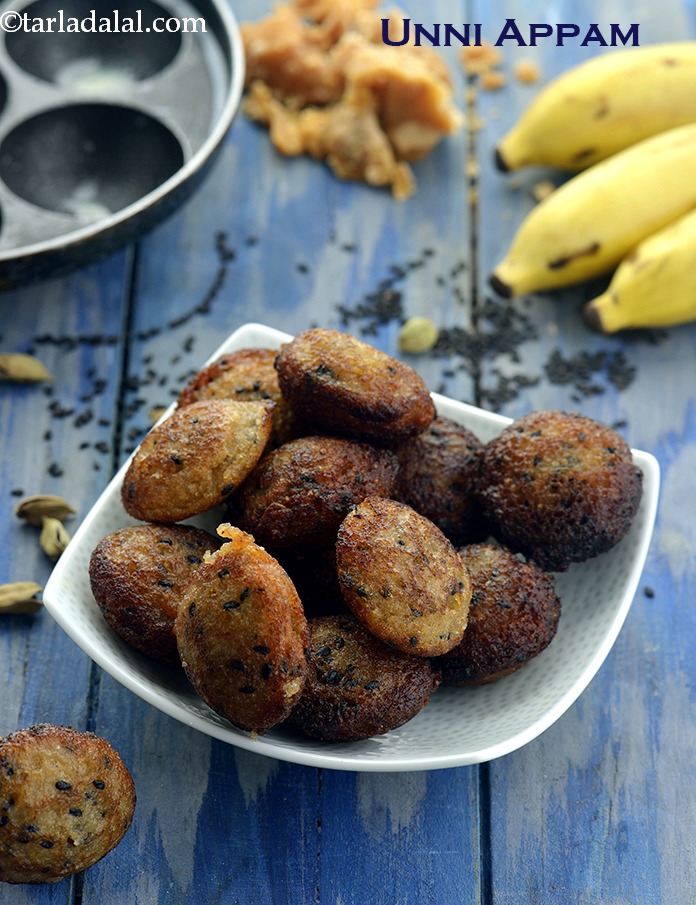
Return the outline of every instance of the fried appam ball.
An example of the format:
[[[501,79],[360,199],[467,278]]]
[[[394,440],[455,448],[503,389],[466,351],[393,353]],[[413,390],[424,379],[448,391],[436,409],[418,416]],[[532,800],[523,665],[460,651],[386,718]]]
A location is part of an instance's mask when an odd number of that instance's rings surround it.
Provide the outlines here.
[[[136,801],[135,787],[131,775],[118,754],[106,740],[90,733],[44,723],[16,731],[0,740],[0,881],[10,883],[53,883],[90,867],[111,851],[121,840],[132,822]]]
[[[287,717],[302,691],[307,670],[308,626],[296,589],[278,562],[249,535],[226,523],[217,528],[226,541],[220,549],[207,556],[194,575],[182,598],[175,624],[175,629],[182,665],[195,690],[210,707],[238,728],[260,735]]]
[[[571,563],[584,561],[609,550],[627,534],[637,510],[642,496],[642,471],[634,464],[629,446],[614,430],[579,413],[552,410],[532,413],[516,420],[484,447],[477,490],[477,497],[498,541],[531,559],[548,571],[565,571]]]
[[[276,350],[257,348],[244,348],[221,356],[197,373],[180,393],[177,406],[181,407],[206,399],[227,399],[241,401],[267,400],[274,403],[271,445],[277,446],[297,436],[299,429],[297,420],[282,396],[275,367]]]
[[[271,433],[273,403],[264,401],[203,400],[179,409],[148,433],[136,451],[125,476],[122,487],[122,503],[126,511],[135,519],[152,522],[176,523],[211,509],[223,501],[242,483],[261,457]]]
[[[369,631],[386,643],[404,652],[422,656],[439,656],[460,643],[466,629],[471,589],[468,570],[451,543],[434,524],[411,508],[394,500],[369,498],[351,510],[340,526],[336,546],[337,573],[344,599],[352,612]]]
[[[319,617],[310,620],[311,650],[309,671],[303,692],[289,719],[289,724],[299,728],[308,736],[327,741],[356,741],[383,734],[399,727],[414,717],[428,702],[440,683],[439,672],[430,660],[405,654],[388,647],[372,635],[350,614]]]
[[[314,427],[316,433],[328,433],[370,441],[385,446],[396,446],[426,429],[435,416],[435,407],[424,381],[411,367],[349,334],[334,330],[317,328],[302,332],[280,350],[275,363],[282,394],[299,417]]]
[[[100,541],[92,553],[89,566],[89,576],[93,595],[108,625],[128,644],[156,661],[173,666],[181,664],[173,628],[179,601],[187,584],[206,553],[220,548],[220,540],[202,529],[189,526],[145,524],[123,528],[109,534]]]
[[[272,551],[326,548],[334,544],[340,523],[350,508],[368,496],[389,496],[393,489],[398,471],[398,461],[394,453],[361,442],[335,437],[313,436],[294,440],[268,453],[253,471],[236,496],[231,507],[232,519],[237,525],[253,535],[258,542]]]
[[[561,613],[561,603],[556,593],[554,577],[531,561],[524,562],[508,549],[485,543],[465,546],[459,552],[470,573],[472,586],[468,625],[462,641],[452,650],[434,661],[442,673],[443,684],[461,686],[486,684],[516,671],[544,650],[555,637]]]
[[[400,467],[394,497],[410,506],[436,524],[455,546],[483,539],[488,534],[474,494],[482,448],[482,444],[469,429],[448,418],[438,416],[424,432],[405,444],[398,452]]]

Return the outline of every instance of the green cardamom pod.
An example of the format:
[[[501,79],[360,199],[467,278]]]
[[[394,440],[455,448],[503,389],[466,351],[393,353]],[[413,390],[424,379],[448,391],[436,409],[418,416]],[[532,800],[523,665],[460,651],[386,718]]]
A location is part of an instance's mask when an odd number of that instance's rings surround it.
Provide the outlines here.
[[[61,521],[56,518],[44,516],[43,519],[40,540],[41,547],[48,557],[55,562],[65,550],[70,540],[70,536]]]
[[[434,347],[437,341],[439,331],[435,324],[428,318],[420,316],[409,318],[403,325],[398,336],[399,347],[402,352],[413,354],[421,354],[428,351]]]
[[[37,612],[41,608],[42,602],[35,597],[42,589],[39,584],[29,581],[20,581],[11,583],[0,585],[0,614],[28,614]]]
[[[44,517],[55,518],[62,522],[71,515],[75,514],[75,510],[61,497],[48,494],[40,494],[24,498],[15,507],[15,515],[29,524],[38,527],[42,526]]]
[[[12,382],[29,383],[52,381],[54,377],[39,360],[33,356],[22,353],[0,353],[0,380]]]

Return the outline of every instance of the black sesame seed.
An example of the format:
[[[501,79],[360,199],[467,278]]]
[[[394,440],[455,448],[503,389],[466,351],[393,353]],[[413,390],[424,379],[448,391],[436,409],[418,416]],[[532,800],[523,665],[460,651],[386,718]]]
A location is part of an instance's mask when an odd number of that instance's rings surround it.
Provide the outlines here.
[[[166,579],[161,579],[156,583],[160,586],[164,588],[170,588],[174,587],[173,582],[170,581]]]
[[[374,690],[378,690],[381,686],[379,680],[371,680],[364,684],[364,689],[370,691]]]
[[[74,425],[76,428],[80,428],[88,423],[93,420],[94,415],[92,410],[87,409],[76,417],[74,421]]]
[[[61,791],[65,791],[71,789],[73,785],[69,782],[64,780],[60,780],[55,783],[55,788]]]
[[[227,577],[229,574],[229,570],[228,568],[224,568],[218,572],[218,577],[221,578]]]
[[[9,817],[5,815],[3,815],[0,819],[0,827],[6,826],[9,821]]]
[[[105,783],[104,781],[99,779],[95,779],[92,784],[96,789],[103,790],[105,787]]]
[[[193,616],[196,610],[196,604],[197,603],[193,602],[189,605],[188,610],[189,616]]]
[[[273,672],[273,665],[270,663],[264,663],[261,669],[261,675],[264,680],[266,680],[270,678]]]
[[[187,561],[192,564],[199,564],[202,562],[201,558],[195,555],[191,555],[187,556]]]
[[[343,677],[341,673],[335,669],[331,669],[326,672],[323,677],[323,680],[325,684],[333,686],[338,685]]]
[[[264,656],[270,653],[270,649],[265,645],[256,645],[252,648],[255,652]]]
[[[230,494],[234,488],[234,484],[228,484],[223,487],[220,492],[220,495],[224,497]]]
[[[69,809],[68,813],[72,816],[78,817],[82,816],[83,812],[82,809],[75,807]]]
[[[250,685],[246,685],[244,686],[239,687],[238,691],[241,693],[246,694],[252,694],[255,692],[255,688]]]
[[[222,609],[228,611],[232,611],[238,609],[241,605],[239,601],[235,600],[230,600],[222,605]]]
[[[54,844],[52,841],[48,840],[42,840],[40,844],[42,848],[47,849],[48,849],[52,848]]]

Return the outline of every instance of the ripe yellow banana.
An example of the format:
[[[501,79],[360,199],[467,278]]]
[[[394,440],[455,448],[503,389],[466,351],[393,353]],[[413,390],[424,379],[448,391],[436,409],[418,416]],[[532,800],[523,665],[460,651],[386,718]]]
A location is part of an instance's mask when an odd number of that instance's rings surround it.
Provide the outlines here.
[[[625,328],[654,327],[667,327],[696,320],[696,209],[642,242],[619,265],[606,291],[584,306],[583,314],[587,324],[599,332],[609,334]]]
[[[528,165],[544,165],[577,172],[645,138],[696,120],[696,41],[661,44],[617,51],[594,58],[567,72],[549,84],[530,105],[496,149],[496,161],[501,170],[515,170]]]
[[[490,278],[493,288],[506,298],[576,284],[609,272],[639,243],[696,206],[696,124],[689,124],[649,138],[576,175],[537,205],[522,222],[505,257],[494,270]]]

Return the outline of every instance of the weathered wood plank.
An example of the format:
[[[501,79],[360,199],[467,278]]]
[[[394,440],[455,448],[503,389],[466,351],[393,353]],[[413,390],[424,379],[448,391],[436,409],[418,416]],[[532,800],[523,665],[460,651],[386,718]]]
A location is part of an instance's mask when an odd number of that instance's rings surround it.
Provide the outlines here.
[[[693,596],[695,577],[684,551],[693,549],[694,528],[685,503],[694,493],[693,388],[696,384],[695,328],[689,325],[660,335],[628,334],[603,339],[586,331],[579,313],[591,290],[583,287],[511,303],[532,325],[537,335],[518,349],[518,359],[500,359],[483,369],[483,392],[522,375],[538,381],[513,393],[502,409],[512,417],[534,408],[574,408],[618,426],[631,444],[657,454],[663,471],[663,490],[655,540],[639,592],[616,647],[585,694],[558,723],[526,748],[490,765],[492,900],[556,903],[692,901],[696,885],[693,856],[686,855],[682,820],[693,820],[694,771],[687,754],[696,743],[690,712],[694,676],[685,647],[693,632],[693,616],[680,602]],[[484,125],[478,137],[481,171],[479,231],[482,279],[502,256],[525,212],[532,207],[531,185],[548,174],[545,170],[506,178],[493,170],[492,149],[536,91],[513,82],[502,93],[477,96]],[[553,7],[553,21],[606,23],[640,21],[642,42],[682,39],[694,32],[692,5],[671,3],[650,10],[622,4],[559,4]],[[506,68],[522,57],[537,62],[546,80],[592,53],[587,48],[544,46],[537,48],[505,48]],[[523,15],[509,3],[477,4],[478,14],[492,25],[515,15],[518,21],[548,21],[552,11],[543,5]],[[588,366],[585,378],[578,371],[583,360]],[[561,383],[561,364],[570,381]]]
[[[124,251],[103,263],[61,279],[0,294],[0,330],[3,351],[33,351],[55,376],[55,383],[28,387],[0,383],[0,427],[3,449],[0,459],[0,536],[0,581],[32,580],[44,586],[52,565],[38,545],[39,530],[20,523],[12,511],[22,495],[53,493],[66,497],[77,513],[65,526],[73,531],[110,477],[112,440],[121,349],[120,330],[125,285],[129,274],[129,253]],[[0,732],[4,736],[15,729],[44,721],[87,729],[90,719],[90,688],[94,670],[91,662],[44,611],[32,616],[1,617],[0,626]],[[74,882],[70,881],[53,886],[1,888],[0,899],[6,904],[73,902]]]

